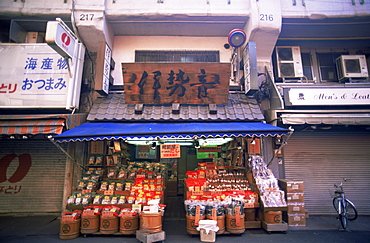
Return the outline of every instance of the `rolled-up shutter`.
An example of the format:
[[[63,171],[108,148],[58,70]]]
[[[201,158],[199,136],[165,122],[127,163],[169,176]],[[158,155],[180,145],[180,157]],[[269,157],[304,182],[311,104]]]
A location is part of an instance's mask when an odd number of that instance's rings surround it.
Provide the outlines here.
[[[60,212],[62,206],[65,171],[66,157],[57,147],[47,140],[4,140],[0,142],[0,199],[0,212]],[[66,145],[62,145],[66,150]]]
[[[348,198],[354,202],[358,210],[360,215],[370,215],[370,180],[370,133],[338,132],[295,132],[289,140],[284,149],[285,177],[288,179],[298,179],[304,181],[305,207],[311,215],[318,215],[335,214],[331,201],[331,197],[329,191],[333,192],[334,188],[333,185],[340,183],[341,178],[349,178],[349,182],[344,183],[344,189]]]

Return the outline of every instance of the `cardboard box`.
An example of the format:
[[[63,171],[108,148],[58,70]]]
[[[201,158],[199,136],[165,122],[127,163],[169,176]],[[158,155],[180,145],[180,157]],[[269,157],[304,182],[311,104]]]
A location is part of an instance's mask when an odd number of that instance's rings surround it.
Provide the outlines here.
[[[288,208],[288,214],[305,214],[305,207],[304,203],[289,203],[287,204]]]
[[[304,193],[286,193],[286,197],[287,203],[304,203]]]
[[[216,240],[216,232],[211,230],[209,230],[208,235],[205,229],[200,229],[200,241],[203,242],[215,242]]]
[[[284,213],[283,218],[285,218],[285,221],[287,221],[289,226],[306,226],[306,219],[305,214],[285,214]]]
[[[304,182],[300,180],[284,179],[279,179],[278,182],[280,188],[287,193],[303,193],[304,191]]]

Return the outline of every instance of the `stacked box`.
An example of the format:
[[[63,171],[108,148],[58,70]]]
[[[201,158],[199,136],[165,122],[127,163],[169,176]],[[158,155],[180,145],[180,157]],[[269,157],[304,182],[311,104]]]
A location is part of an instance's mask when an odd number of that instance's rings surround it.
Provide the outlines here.
[[[289,226],[306,226],[306,212],[304,202],[304,185],[303,181],[299,180],[283,179],[279,179],[279,187],[285,192],[288,209],[287,212],[283,212],[283,220],[288,223]]]

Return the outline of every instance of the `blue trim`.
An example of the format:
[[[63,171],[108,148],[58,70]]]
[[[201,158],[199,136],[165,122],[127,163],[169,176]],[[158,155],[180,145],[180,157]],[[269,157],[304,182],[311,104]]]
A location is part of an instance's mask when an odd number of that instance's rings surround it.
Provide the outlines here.
[[[259,122],[211,122],[205,123],[199,122],[177,123],[125,123],[103,122],[97,123],[85,123],[54,137],[55,140],[59,142],[107,140],[116,139],[136,139],[159,138],[186,138],[203,137],[207,138],[222,137],[253,136],[273,136],[286,134],[290,130]]]

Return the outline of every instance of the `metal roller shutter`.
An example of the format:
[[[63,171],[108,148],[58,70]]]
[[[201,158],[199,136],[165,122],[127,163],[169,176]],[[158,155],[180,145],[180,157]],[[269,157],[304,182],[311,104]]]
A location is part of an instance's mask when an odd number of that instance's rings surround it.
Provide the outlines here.
[[[65,171],[66,157],[57,147],[47,140],[9,140],[5,141],[0,141],[0,198],[0,212],[60,212],[62,206]],[[64,149],[67,145],[62,145]]]
[[[333,192],[334,188],[333,184],[339,184],[342,177],[352,180],[344,184],[344,190],[348,198],[354,202],[360,215],[370,215],[370,180],[370,133],[350,133],[342,132],[338,133],[328,132],[323,133],[315,132],[295,132],[289,140],[284,149],[285,177],[288,179],[295,179],[304,180],[304,184],[305,208],[313,215],[328,215],[335,214],[331,201],[329,190]]]

